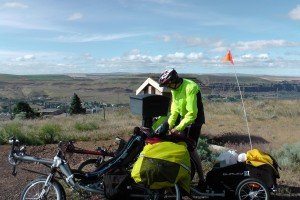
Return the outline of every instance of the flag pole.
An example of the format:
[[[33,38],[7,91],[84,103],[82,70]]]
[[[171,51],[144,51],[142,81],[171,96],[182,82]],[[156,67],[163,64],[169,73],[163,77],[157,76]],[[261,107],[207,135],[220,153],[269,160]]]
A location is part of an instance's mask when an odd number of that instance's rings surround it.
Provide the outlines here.
[[[237,83],[240,95],[240,96],[242,103],[244,114],[245,119],[247,128],[247,130],[249,138],[251,150],[252,150],[252,142],[249,128],[248,121],[248,120],[245,107],[242,93],[240,87],[240,86],[237,75],[236,70],[234,66],[234,64],[230,50],[229,50],[227,54],[224,59],[224,61],[230,61],[233,66],[234,70],[235,76]]]
[[[252,151],[252,142],[251,138],[250,133],[248,122],[246,111],[243,99],[243,96],[241,91],[240,86],[237,75],[235,67],[233,66],[235,74],[235,76],[237,83],[240,95],[240,96],[242,103],[244,114],[245,119],[248,133],[250,143],[250,147]]]

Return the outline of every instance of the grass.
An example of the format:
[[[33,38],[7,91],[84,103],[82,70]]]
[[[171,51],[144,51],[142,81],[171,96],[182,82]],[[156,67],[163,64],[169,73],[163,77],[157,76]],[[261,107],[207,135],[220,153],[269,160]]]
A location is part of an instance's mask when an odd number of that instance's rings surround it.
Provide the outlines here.
[[[19,120],[1,122],[0,135],[0,144],[7,143],[9,137],[13,135],[22,136],[23,140],[26,139],[26,143],[32,144],[34,140],[37,144],[54,143],[60,140],[70,140],[68,139],[85,141],[96,140],[107,140],[117,135],[128,137],[134,126],[141,126],[141,119],[137,116],[129,113],[128,109],[124,108],[125,109],[111,110],[106,110],[105,120],[102,112],[94,115],[74,115],[65,117],[65,115],[49,119]]]
[[[284,144],[291,144],[300,139],[298,131],[300,127],[300,100],[264,100],[256,101],[252,100],[250,101],[246,100],[245,105],[246,113],[249,125],[250,135],[263,138],[268,142],[268,147],[276,149],[279,148]],[[233,132],[248,136],[247,126],[242,105],[241,103],[230,103],[225,102],[221,103],[205,103],[206,123],[203,128],[203,133],[212,136]]]

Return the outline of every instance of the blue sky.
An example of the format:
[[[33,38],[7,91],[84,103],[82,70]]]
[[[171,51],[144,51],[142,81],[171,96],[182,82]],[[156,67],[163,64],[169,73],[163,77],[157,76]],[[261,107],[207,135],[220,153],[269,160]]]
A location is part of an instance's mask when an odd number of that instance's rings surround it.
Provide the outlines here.
[[[300,2],[296,0],[281,1],[267,0],[254,0],[250,1],[232,0],[90,0],[20,0],[12,1],[0,0],[0,73],[13,74],[53,74],[76,73],[106,73],[111,72],[158,73],[168,67],[174,67],[179,73],[195,73],[199,74],[218,73],[236,73],[284,76],[300,76]],[[224,57],[230,49],[235,63],[234,67],[228,62],[223,62]]]

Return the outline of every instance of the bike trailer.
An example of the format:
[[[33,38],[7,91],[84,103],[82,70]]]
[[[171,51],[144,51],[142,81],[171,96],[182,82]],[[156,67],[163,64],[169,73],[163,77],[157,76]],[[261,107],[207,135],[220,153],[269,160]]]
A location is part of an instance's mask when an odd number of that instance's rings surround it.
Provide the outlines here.
[[[206,181],[207,185],[215,191],[222,191],[225,189],[231,191],[235,191],[235,190],[239,183],[245,179],[250,178],[254,178],[259,180],[263,182],[270,190],[277,188],[277,183],[276,181],[278,177],[280,179],[278,169],[279,167],[276,161],[270,155],[255,149],[247,152],[247,160],[244,162],[238,162],[235,164],[224,167],[222,167],[215,165],[213,169],[207,173]]]

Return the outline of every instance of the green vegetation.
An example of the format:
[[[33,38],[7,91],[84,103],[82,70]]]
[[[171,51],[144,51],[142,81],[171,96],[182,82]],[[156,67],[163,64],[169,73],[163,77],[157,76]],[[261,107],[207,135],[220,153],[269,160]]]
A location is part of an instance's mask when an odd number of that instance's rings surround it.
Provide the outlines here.
[[[9,138],[14,135],[23,143],[29,145],[38,145],[42,144],[55,143],[61,140],[63,141],[72,140],[86,141],[97,140],[108,140],[118,135],[127,139],[135,126],[141,125],[141,121],[140,117],[129,113],[128,108],[123,108],[116,110],[106,110],[106,120],[103,119],[103,113],[99,113],[90,115],[74,115],[66,117],[44,119],[22,120],[13,120],[0,122],[0,144],[6,144]]]
[[[51,81],[55,80],[64,81],[75,80],[69,76],[65,75],[23,75],[22,78],[23,76],[26,80],[37,81],[35,80],[43,81],[47,81],[51,80]]]
[[[33,119],[35,116],[35,114],[33,110],[27,102],[25,102],[21,101],[17,103],[13,110],[13,117],[15,117],[19,114],[22,114],[17,118],[22,119]]]
[[[300,142],[298,142],[294,144],[286,144],[277,151],[276,151],[273,153],[280,167],[284,170],[288,169],[296,171],[297,170],[299,170],[300,156]]]
[[[90,131],[98,129],[99,127],[96,122],[75,122],[74,126],[76,130],[81,131]]]
[[[56,80],[61,80],[65,81],[70,80],[75,80],[71,77],[66,75],[18,75],[4,74],[0,74],[0,80],[7,80],[11,81],[24,80],[32,80],[30,81],[37,80],[41,81]]]
[[[45,144],[37,138],[35,133],[34,130],[30,130],[26,128],[24,130],[24,121],[11,121],[11,123],[7,123],[3,124],[2,125],[0,128],[0,144],[3,144],[7,143],[9,138],[14,135],[15,136],[21,141],[25,144],[32,145],[36,145]]]
[[[53,143],[57,143],[61,140],[64,139],[61,133],[62,130],[61,125],[57,124],[49,123],[47,124],[43,124],[39,129],[39,131],[38,135],[40,140],[44,143],[49,144]]]
[[[75,92],[72,98],[71,104],[69,110],[69,114],[73,115],[74,114],[84,114],[86,111],[82,106],[81,100],[80,99],[76,93]]]

